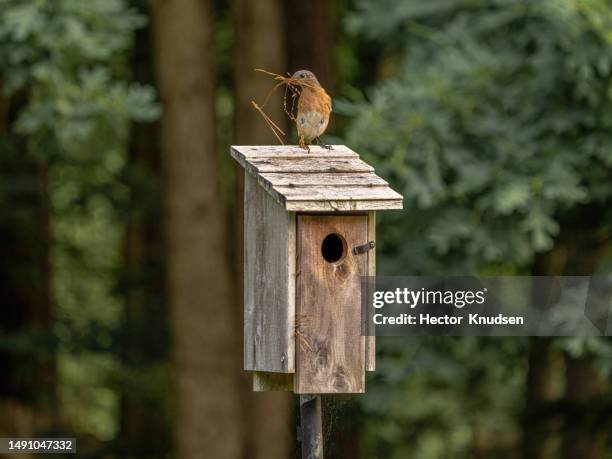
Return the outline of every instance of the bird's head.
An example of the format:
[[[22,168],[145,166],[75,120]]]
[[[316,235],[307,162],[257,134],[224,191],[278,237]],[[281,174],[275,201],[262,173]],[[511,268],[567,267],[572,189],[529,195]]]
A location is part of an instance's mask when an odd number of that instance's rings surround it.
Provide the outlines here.
[[[306,70],[297,70],[291,77],[295,84],[300,85],[304,85],[319,86],[319,82],[313,72]]]

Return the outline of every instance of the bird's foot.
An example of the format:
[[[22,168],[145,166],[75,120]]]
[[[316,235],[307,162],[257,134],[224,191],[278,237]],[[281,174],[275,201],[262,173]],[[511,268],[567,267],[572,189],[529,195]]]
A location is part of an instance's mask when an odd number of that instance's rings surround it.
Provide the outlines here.
[[[323,148],[329,150],[333,150],[333,149],[332,145],[327,145],[321,142],[320,138],[317,138],[317,144]]]
[[[306,145],[305,141],[303,136],[302,135],[299,139],[299,145],[301,149],[307,150],[308,153],[310,153],[310,149],[308,145]]]

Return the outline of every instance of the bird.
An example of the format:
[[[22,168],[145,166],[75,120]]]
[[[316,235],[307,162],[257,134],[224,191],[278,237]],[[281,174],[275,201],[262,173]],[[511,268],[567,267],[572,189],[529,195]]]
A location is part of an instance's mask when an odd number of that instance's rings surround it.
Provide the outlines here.
[[[304,149],[310,151],[309,145],[315,140],[320,141],[319,137],[324,133],[328,125],[332,106],[331,98],[320,84],[314,73],[308,70],[297,70],[291,77],[293,84],[300,87],[299,99],[297,105],[297,114],[295,118],[299,140],[299,146]],[[331,146],[322,145],[327,149],[331,149]]]

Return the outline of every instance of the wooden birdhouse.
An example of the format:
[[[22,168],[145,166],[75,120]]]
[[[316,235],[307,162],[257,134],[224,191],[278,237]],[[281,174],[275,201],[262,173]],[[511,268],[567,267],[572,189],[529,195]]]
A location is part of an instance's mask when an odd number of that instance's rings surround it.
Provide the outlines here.
[[[295,146],[232,146],[231,155],[245,170],[244,217],[244,369],[254,372],[254,390],[291,390],[299,394],[338,393],[364,393],[365,371],[375,368],[375,337],[362,337],[361,290],[360,276],[375,276],[376,210],[402,209],[402,196],[388,187],[388,183],[374,173],[374,168],[362,161],[357,153],[344,146],[336,145],[330,150],[312,146],[310,153]]]

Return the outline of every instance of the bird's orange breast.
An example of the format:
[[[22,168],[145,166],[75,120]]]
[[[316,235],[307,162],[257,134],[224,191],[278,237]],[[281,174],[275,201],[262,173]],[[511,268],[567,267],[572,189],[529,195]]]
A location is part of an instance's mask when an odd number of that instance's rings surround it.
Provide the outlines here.
[[[299,136],[309,142],[318,137],[325,132],[329,121],[329,116],[332,109],[331,104],[331,99],[327,94],[323,88],[319,87],[303,87],[298,103],[298,111],[296,121]]]
[[[317,112],[327,117],[331,111],[331,98],[320,85],[319,87],[304,87],[300,95],[298,103],[298,112]]]

